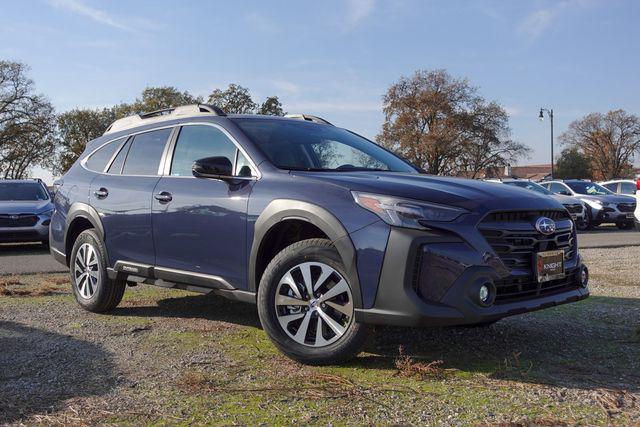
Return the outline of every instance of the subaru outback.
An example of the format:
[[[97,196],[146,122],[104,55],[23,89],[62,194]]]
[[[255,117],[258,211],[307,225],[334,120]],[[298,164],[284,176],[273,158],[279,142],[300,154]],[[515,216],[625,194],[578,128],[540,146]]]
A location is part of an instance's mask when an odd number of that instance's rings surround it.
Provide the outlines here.
[[[126,287],[143,283],[207,293],[256,304],[261,324],[273,343],[292,359],[311,364],[338,363],[356,355],[363,344],[369,325],[434,326],[490,324],[504,317],[584,299],[588,296],[588,272],[580,257],[571,215],[554,199],[524,189],[470,180],[426,175],[406,161],[361,136],[313,116],[280,117],[226,114],[215,106],[193,105],[123,118],[113,123],[104,135],[88,143],[84,153],[59,182],[51,228],[51,253],[69,267],[75,300],[86,310],[105,313],[120,303]]]

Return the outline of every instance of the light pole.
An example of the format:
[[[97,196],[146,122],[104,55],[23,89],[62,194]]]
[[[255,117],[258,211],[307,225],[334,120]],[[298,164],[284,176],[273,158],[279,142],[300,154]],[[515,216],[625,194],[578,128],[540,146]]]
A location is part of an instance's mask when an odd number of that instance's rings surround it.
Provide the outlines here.
[[[554,138],[553,134],[554,130],[553,125],[553,109],[547,109],[541,108],[539,113],[539,117],[540,121],[544,121],[544,112],[546,112],[550,119],[551,135],[551,179],[553,179],[554,175]]]

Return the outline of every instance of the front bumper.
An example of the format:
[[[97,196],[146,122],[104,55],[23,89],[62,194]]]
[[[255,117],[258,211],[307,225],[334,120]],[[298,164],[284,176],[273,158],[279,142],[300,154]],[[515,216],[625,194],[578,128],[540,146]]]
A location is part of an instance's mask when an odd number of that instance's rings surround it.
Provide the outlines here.
[[[492,283],[512,277],[512,273],[491,250],[479,250],[455,234],[393,228],[390,234],[374,306],[368,309],[356,309],[356,320],[365,323],[404,326],[444,326],[479,323],[497,320],[501,318],[580,300],[588,297],[589,291],[579,285],[582,258],[577,254],[566,263],[567,285],[545,294],[529,296],[515,301],[504,300],[485,307],[477,300],[478,290],[484,283]],[[424,253],[434,253],[436,261],[425,272],[423,260]],[[431,285],[428,289],[420,288],[420,280],[428,280]]]
[[[43,225],[44,220],[40,219],[35,226],[25,227],[0,227],[0,243],[9,243],[32,242],[48,242],[49,230],[49,225]]]

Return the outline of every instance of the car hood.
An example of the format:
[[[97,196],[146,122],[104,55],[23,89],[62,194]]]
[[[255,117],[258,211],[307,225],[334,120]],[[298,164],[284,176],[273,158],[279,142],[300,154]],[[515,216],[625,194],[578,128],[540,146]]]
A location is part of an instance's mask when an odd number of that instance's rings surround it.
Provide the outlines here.
[[[580,199],[576,197],[558,194],[554,194],[550,197],[552,197],[559,202],[564,205],[573,204],[582,204],[581,200]]]
[[[53,209],[53,206],[49,200],[44,201],[0,201],[0,214],[33,214],[40,213],[49,209]]]
[[[470,210],[477,210],[481,207],[488,211],[493,210],[546,209],[559,209],[563,206],[550,197],[524,189],[501,184],[468,179],[418,174],[386,172],[296,172],[292,174],[335,184],[351,190],[389,195],[460,207]]]
[[[624,203],[632,203],[636,200],[633,196],[617,195],[606,195],[602,196],[590,195],[576,195],[578,198],[615,204]]]

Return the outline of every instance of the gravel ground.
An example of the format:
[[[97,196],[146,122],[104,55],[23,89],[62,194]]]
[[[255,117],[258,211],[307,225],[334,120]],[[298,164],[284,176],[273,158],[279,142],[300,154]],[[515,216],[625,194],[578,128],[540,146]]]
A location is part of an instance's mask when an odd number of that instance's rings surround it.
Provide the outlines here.
[[[315,368],[299,365],[279,355],[261,330],[254,307],[213,297],[143,286],[129,289],[121,306],[108,316],[84,312],[74,304],[65,275],[31,275],[0,278],[0,424],[138,425],[143,424],[420,424],[443,425],[494,424],[548,425],[555,424],[639,424],[640,416],[640,247],[613,249],[588,249],[582,251],[592,274],[591,298],[582,302],[502,320],[489,328],[406,329],[375,328],[363,354],[346,366]]]

